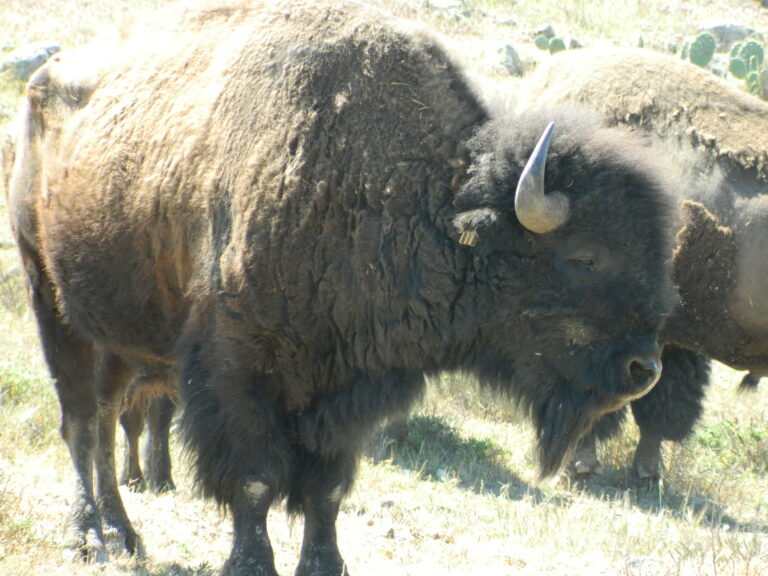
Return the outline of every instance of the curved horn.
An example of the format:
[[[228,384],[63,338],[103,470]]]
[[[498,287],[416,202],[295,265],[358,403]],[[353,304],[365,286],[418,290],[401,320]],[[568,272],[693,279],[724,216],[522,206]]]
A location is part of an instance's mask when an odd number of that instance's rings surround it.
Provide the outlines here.
[[[518,219],[523,226],[532,232],[540,234],[550,232],[558,228],[567,221],[569,214],[569,202],[567,197],[560,192],[556,192],[546,195],[544,184],[546,157],[549,144],[554,128],[554,123],[550,122],[538,142],[522,173],[518,183],[515,198],[515,209]]]

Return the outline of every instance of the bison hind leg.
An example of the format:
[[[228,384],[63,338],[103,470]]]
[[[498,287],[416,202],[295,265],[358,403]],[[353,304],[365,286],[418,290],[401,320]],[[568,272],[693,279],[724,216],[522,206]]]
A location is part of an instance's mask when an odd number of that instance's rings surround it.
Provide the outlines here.
[[[147,418],[148,436],[145,451],[145,463],[147,484],[153,493],[162,493],[175,490],[175,484],[172,477],[170,451],[169,445],[170,441],[170,429],[176,407],[174,400],[167,394],[151,399],[147,407]]]
[[[17,242],[21,255],[30,305],[34,313],[46,362],[54,382],[61,410],[61,435],[68,448],[76,476],[74,493],[65,545],[74,551],[77,557],[88,562],[105,562],[107,557],[100,517],[94,494],[93,477],[94,459],[97,447],[98,405],[94,377],[94,349],[91,342],[80,337],[63,322],[56,307],[54,288],[36,251],[23,236],[17,236]]]
[[[98,440],[98,448],[96,452],[96,463],[98,502],[101,509],[105,528],[116,534],[121,546],[131,554],[141,558],[145,556],[142,540],[134,528],[126,512],[118,487],[115,463],[115,441],[117,418],[123,403],[124,394],[133,372],[121,357],[103,350],[99,353],[96,365],[96,378],[99,401]]]
[[[139,457],[139,439],[144,427],[145,420],[144,416],[145,408],[142,402],[135,402],[120,414],[120,422],[126,438],[126,450],[120,484],[128,487],[132,492],[143,492],[146,488],[146,482],[141,467]]]

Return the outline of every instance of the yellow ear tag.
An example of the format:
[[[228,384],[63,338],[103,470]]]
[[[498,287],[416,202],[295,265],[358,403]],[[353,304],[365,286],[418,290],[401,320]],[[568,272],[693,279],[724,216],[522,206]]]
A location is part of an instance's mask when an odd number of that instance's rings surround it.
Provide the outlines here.
[[[465,230],[462,234],[459,240],[460,244],[472,247],[475,246],[479,239],[477,232],[473,230]]]

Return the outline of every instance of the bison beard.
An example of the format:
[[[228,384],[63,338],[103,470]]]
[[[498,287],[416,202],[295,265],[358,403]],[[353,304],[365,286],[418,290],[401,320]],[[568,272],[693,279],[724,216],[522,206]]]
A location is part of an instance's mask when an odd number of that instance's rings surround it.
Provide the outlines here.
[[[18,133],[9,205],[42,341],[62,406],[63,430],[78,477],[72,545],[87,559],[104,557],[102,521],[117,530],[129,551],[139,553],[143,547],[123,508],[114,471],[114,425],[127,386],[138,374],[179,375],[183,431],[201,489],[233,512],[234,540],[225,575],[276,574],[267,528],[269,507],[287,497],[290,512],[304,514],[304,535],[297,576],[339,575],[347,572],[335,539],[339,505],[351,486],[362,443],[379,421],[403,411],[423,392],[425,375],[459,369],[514,397],[531,412],[539,434],[542,473],[553,474],[594,418],[649,390],[659,374],[657,333],[670,306],[668,196],[661,163],[626,133],[605,129],[580,109],[547,109],[508,118],[483,105],[445,52],[429,33],[355,3],[303,1],[254,2],[190,9],[150,27],[110,52],[99,45],[56,57],[31,79]]]

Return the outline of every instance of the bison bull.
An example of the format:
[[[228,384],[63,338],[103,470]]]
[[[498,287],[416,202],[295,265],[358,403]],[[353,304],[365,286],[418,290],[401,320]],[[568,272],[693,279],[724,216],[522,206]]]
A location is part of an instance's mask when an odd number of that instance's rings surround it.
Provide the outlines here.
[[[134,552],[141,546],[117,492],[112,453],[116,412],[128,382],[137,374],[178,372],[183,406],[182,427],[203,492],[232,510],[235,541],[224,574],[276,574],[266,523],[269,506],[287,497],[288,511],[305,516],[298,575],[347,573],[335,539],[340,501],[351,487],[362,442],[381,419],[404,410],[424,389],[425,374],[461,369],[520,400],[530,411],[537,430],[542,474],[552,474],[598,417],[649,391],[660,372],[657,334],[674,294],[665,264],[671,249],[669,194],[657,160],[625,133],[604,128],[580,111],[545,110],[501,118],[478,100],[469,83],[432,36],[418,28],[357,4],[307,1],[243,2],[188,9],[143,29],[113,50],[96,45],[56,57],[29,82],[10,187],[11,213],[43,345],[63,409],[63,430],[78,476],[78,497],[74,504],[74,546],[88,558],[104,555],[100,514]],[[97,499],[89,475],[97,458]]]
[[[664,352],[664,372],[654,391],[631,406],[641,434],[634,465],[641,477],[658,475],[661,460],[660,447],[663,439],[680,441],[688,435],[702,412],[701,404],[709,373],[709,357],[749,373],[742,379],[742,387],[755,386],[760,377],[768,375],[768,265],[765,256],[768,232],[768,104],[736,88],[710,73],[673,57],[646,50],[582,50],[577,53],[558,55],[527,81],[527,97],[544,104],[591,103],[609,124],[627,126],[658,139],[669,155],[675,157],[688,183],[682,190],[684,226],[679,232],[673,259],[673,278],[680,290],[680,302],[671,315],[661,336],[669,345]],[[583,471],[592,471],[597,466],[593,436],[585,438]],[[606,436],[616,431],[620,418],[619,412],[603,420],[596,430],[596,436]]]

